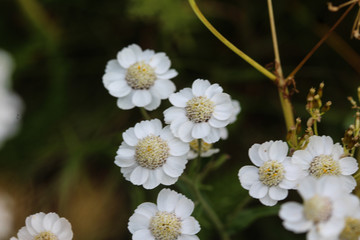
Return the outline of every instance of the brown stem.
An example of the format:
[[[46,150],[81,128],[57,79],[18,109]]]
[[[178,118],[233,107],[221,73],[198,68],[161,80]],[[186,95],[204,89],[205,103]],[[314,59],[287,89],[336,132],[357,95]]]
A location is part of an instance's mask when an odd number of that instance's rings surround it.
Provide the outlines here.
[[[290,79],[294,77],[295,75],[302,67],[315,52],[328,38],[330,35],[342,21],[350,11],[356,4],[356,2],[349,6],[349,7],[336,22],[331,28],[320,40],[313,48],[304,58],[295,69],[291,72],[287,78],[288,79]]]

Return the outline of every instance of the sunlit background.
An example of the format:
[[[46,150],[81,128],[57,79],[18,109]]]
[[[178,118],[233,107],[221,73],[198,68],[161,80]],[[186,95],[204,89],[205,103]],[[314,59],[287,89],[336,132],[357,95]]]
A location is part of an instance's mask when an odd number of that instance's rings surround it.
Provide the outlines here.
[[[9,205],[14,214],[14,225],[10,236],[15,236],[28,215],[40,212],[56,212],[73,223],[74,239],[100,240],[131,239],[126,223],[136,207],[144,201],[155,202],[162,185],[150,191],[126,181],[114,163],[115,154],[122,140],[121,133],[142,119],[139,109],[121,110],[116,106],[116,98],[109,95],[102,83],[102,77],[107,61],[114,58],[119,50],[135,42],[142,47],[166,52],[179,74],[174,80],[178,90],[189,86],[197,78],[207,79],[222,86],[227,93],[240,102],[242,110],[236,123],[231,125],[229,138],[216,144],[222,152],[229,155],[229,160],[205,180],[206,188],[205,194],[224,222],[229,224],[233,239],[304,239],[304,235],[296,235],[283,229],[275,208],[264,207],[256,200],[249,202],[239,214],[231,214],[249,193],[241,188],[237,175],[239,167],[250,164],[247,152],[251,144],[274,140],[285,140],[286,132],[276,86],[219,42],[198,20],[186,0],[110,0],[106,1],[66,0],[0,0],[0,47],[12,55],[15,67],[12,77],[12,88],[23,100],[24,110],[18,117],[20,128],[16,135],[7,141],[0,150],[0,190],[14,201]],[[339,142],[354,113],[346,96],[356,96],[356,89],[360,84],[360,40],[350,39],[350,33],[357,9],[353,9],[328,41],[320,48],[295,77],[297,93],[292,96],[295,114],[306,122],[305,100],[308,89],[325,82],[324,99],[333,101],[333,107],[320,124],[320,134],[330,135]],[[198,0],[199,6],[214,26],[233,43],[264,66],[273,69],[273,53],[266,1],[234,0]],[[286,75],[292,70],[340,16],[342,12],[329,12],[325,1],[278,0],[274,2],[281,59]],[[202,239],[219,239],[206,214],[197,207],[193,215],[200,221],[202,229],[198,236]],[[166,99],[157,110],[150,113],[152,117],[163,119],[162,111],[171,105]],[[170,188],[180,191],[195,200],[181,181]],[[297,193],[292,193],[291,198],[298,199]]]

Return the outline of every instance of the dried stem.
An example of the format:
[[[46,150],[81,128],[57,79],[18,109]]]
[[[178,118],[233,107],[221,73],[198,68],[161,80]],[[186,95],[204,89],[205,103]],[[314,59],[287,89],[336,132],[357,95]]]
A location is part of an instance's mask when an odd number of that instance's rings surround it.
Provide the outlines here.
[[[331,34],[336,28],[343,20],[350,11],[356,4],[356,2],[347,8],[347,9],[343,14],[336,22],[331,28],[320,40],[313,48],[304,58],[299,64],[289,75],[286,79],[292,79],[296,74],[308,60],[315,52],[328,38]]]

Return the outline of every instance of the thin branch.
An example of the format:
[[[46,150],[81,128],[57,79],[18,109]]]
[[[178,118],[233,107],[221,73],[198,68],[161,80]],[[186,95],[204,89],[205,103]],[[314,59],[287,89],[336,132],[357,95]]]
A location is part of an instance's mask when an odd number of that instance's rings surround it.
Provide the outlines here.
[[[354,6],[356,5],[356,2],[349,6],[349,7],[336,22],[331,28],[320,40],[313,48],[304,58],[295,69],[291,72],[287,78],[288,79],[289,79],[293,78],[296,74],[308,60],[315,52],[328,38],[331,34],[336,28],[343,20]]]
[[[201,12],[197,5],[196,6],[195,0],[189,0],[189,2],[193,10],[197,16],[208,29],[223,43],[235,53],[264,75],[273,81],[277,80],[276,79],[276,76],[258,63],[243,52],[235,46],[230,42],[213,27]]]

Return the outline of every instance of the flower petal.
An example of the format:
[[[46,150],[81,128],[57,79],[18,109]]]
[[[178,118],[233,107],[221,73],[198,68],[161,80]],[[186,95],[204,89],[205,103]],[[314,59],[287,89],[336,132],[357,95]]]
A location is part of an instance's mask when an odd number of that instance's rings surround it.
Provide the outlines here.
[[[281,205],[279,213],[279,217],[286,221],[290,221],[292,222],[301,220],[303,217],[303,207],[300,203],[294,202],[288,202]]]
[[[171,65],[171,63],[170,59],[166,56],[165,56],[160,59],[162,60],[160,60],[155,68],[155,73],[158,74],[163,74],[168,71]]]
[[[355,158],[351,157],[343,157],[345,158],[341,158],[339,161],[341,172],[344,175],[350,175],[355,173],[358,169],[358,164]]]
[[[288,194],[288,190],[287,189],[283,189],[277,186],[273,186],[269,188],[269,193],[268,193],[270,198],[274,200],[278,200],[276,201],[282,200],[286,198]]]
[[[219,141],[220,137],[220,129],[216,128],[211,128],[210,134],[203,138],[202,138],[205,142],[210,143],[214,143],[218,141]]]
[[[127,110],[130,109],[134,108],[135,105],[133,104],[132,100],[133,92],[130,93],[130,94],[124,97],[120,98],[118,98],[117,102],[117,106],[121,109]]]
[[[143,107],[148,111],[152,111],[156,109],[160,106],[161,100],[160,98],[153,96],[152,95],[152,99],[151,102],[147,105]]]
[[[194,81],[192,85],[192,91],[193,95],[197,97],[200,96],[204,96],[206,91],[209,86],[210,88],[210,82],[208,80],[198,79]]]
[[[200,230],[200,226],[198,222],[195,218],[191,217],[187,217],[189,218],[184,219],[181,224],[181,233],[183,234],[192,235],[197,234]]]
[[[282,162],[285,158],[287,155],[288,151],[288,147],[287,143],[286,143],[282,141],[276,141],[274,142],[273,142],[269,149],[269,156],[270,160],[275,160],[279,162]]]
[[[130,176],[130,181],[135,185],[140,185],[144,184],[147,180],[149,176],[149,171],[152,171],[141,166],[137,166],[133,171]]]
[[[117,59],[121,66],[125,68],[128,68],[136,62],[136,56],[132,49],[126,48],[125,48],[117,54]]]
[[[193,96],[190,88],[186,88],[181,90],[177,93],[171,94],[169,97],[169,102],[170,100],[171,104],[177,107],[185,108],[186,106],[188,101],[193,98]]]
[[[257,168],[253,166],[243,166],[239,171],[238,176],[242,187],[245,189],[249,190],[252,185],[259,180],[258,168]]]
[[[130,128],[126,130],[122,135],[123,138],[126,143],[131,146],[136,146],[138,142],[139,139],[136,136],[134,130],[134,128]]]
[[[264,164],[264,160],[260,157],[259,153],[259,149],[261,145],[259,144],[253,144],[249,150],[248,153],[250,159],[252,163],[259,167],[263,165]]]
[[[205,92],[205,96],[210,99],[216,94],[221,93],[223,92],[223,88],[218,85],[220,84],[212,84],[211,86],[207,88]]]
[[[178,72],[176,70],[172,69],[170,69],[170,70],[166,72],[163,74],[158,74],[158,79],[169,79],[173,78],[178,75]]]
[[[176,216],[182,218],[180,219],[186,220],[186,218],[189,218],[194,209],[194,204],[191,200],[184,196],[180,196],[179,200],[177,203],[175,208],[175,212]],[[188,233],[182,232],[185,234],[197,234],[195,233]]]
[[[194,139],[198,139],[203,138],[210,134],[211,128],[208,123],[204,122],[202,123],[195,123],[192,129],[192,130],[191,134]]]
[[[133,233],[132,240],[155,240],[154,236],[151,233],[149,229],[143,229],[139,230]]]
[[[267,195],[268,191],[268,187],[260,182],[259,180],[258,182],[256,182],[251,186],[249,190],[249,194],[251,197],[259,199],[265,197]]]
[[[264,197],[259,199],[262,204],[266,206],[272,206],[277,205],[275,204],[279,201],[273,200],[273,199],[268,196],[270,195],[265,195]]]
[[[189,144],[183,142],[177,139],[173,138],[170,142],[169,140],[168,143],[170,149],[169,153],[173,156],[181,156],[187,154],[187,153],[190,149]]]
[[[134,213],[129,219],[128,227],[129,231],[133,234],[137,231],[141,230],[142,229],[147,229],[149,226],[150,222],[150,218],[142,214],[136,213]]]
[[[177,133],[180,139],[185,142],[189,142],[193,140],[192,135],[191,135],[193,127],[194,127],[194,123],[190,121],[187,121],[181,125],[178,130]]]
[[[111,83],[107,86],[108,89],[110,94],[115,97],[123,97],[129,94],[132,90],[125,81],[115,81]]]
[[[179,200],[181,195],[176,192],[172,190],[168,189],[165,188],[160,191],[157,198],[157,206],[160,212],[161,211],[165,211],[170,212],[174,211]]]
[[[146,202],[141,204],[135,209],[135,213],[137,213],[143,215],[149,219],[150,219],[154,216],[155,216],[158,210],[156,204],[148,202]]]
[[[143,107],[151,103],[152,97],[149,91],[147,90],[136,90],[133,95],[132,97],[132,101],[134,105],[139,107]]]
[[[175,92],[176,88],[175,84],[171,81],[166,79],[160,79],[156,80],[152,88],[150,88],[150,90],[154,96],[155,96],[161,99],[165,99],[169,98],[170,95]]]

